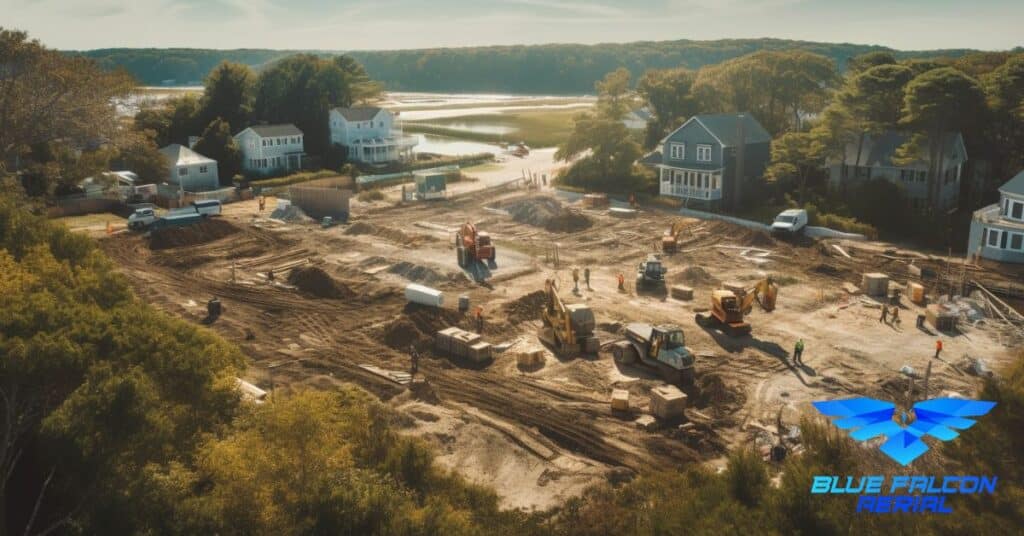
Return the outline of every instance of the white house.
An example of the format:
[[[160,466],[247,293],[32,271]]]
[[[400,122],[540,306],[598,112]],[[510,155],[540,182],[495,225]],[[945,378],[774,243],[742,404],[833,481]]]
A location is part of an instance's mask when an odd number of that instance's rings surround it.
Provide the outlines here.
[[[267,175],[301,171],[304,152],[304,139],[303,132],[292,124],[281,124],[279,125],[260,125],[247,128],[234,136],[242,154],[242,170],[247,175]]]
[[[975,256],[1003,262],[1024,263],[1024,170],[999,188],[1000,202],[978,210],[974,212],[970,229],[967,256]]]
[[[170,166],[168,182],[179,186],[181,190],[189,192],[196,192],[214,190],[219,187],[217,162],[179,144],[173,144],[160,149],[161,153],[168,159]]]
[[[367,163],[385,163],[408,160],[412,157],[412,149],[417,143],[416,137],[405,136],[393,113],[378,107],[332,108],[329,117],[331,143],[345,147],[348,152],[348,160]]]
[[[645,129],[648,122],[652,119],[652,115],[649,109],[645,107],[634,110],[631,110],[622,120],[627,129],[632,130],[641,130]]]

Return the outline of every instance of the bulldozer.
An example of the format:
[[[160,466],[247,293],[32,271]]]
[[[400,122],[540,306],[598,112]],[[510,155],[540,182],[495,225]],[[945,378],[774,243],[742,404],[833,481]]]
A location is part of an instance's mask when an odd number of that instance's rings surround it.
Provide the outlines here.
[[[477,261],[487,262],[493,264],[496,257],[496,252],[488,233],[480,231],[471,223],[467,222],[461,226],[460,230],[456,232],[455,242],[458,265],[463,268],[468,267]]]
[[[751,333],[751,325],[743,319],[752,311],[753,304],[756,300],[765,312],[770,312],[775,309],[778,287],[771,277],[767,277],[748,289],[738,291],[725,289],[714,290],[711,295],[711,308],[709,316],[698,312],[695,316],[696,323],[702,327],[720,329],[730,336],[742,336]]]
[[[554,280],[548,279],[545,283],[545,302],[541,312],[543,325],[540,329],[539,336],[540,340],[562,355],[572,355],[580,353],[591,354],[597,353],[599,349],[599,341],[593,334],[595,326],[595,318],[591,309],[584,304],[564,304],[558,295]]]
[[[637,363],[656,370],[665,381],[677,385],[686,386],[692,384],[694,379],[694,355],[685,345],[685,338],[681,328],[675,325],[652,325],[644,323],[631,323],[626,326],[625,339],[612,344],[612,353],[616,363],[627,364]]]
[[[676,219],[672,224],[668,230],[666,230],[661,240],[662,251],[667,254],[678,251],[678,245],[683,231],[688,227],[682,219]]]
[[[667,270],[662,264],[660,259],[654,255],[649,255],[645,261],[639,263],[636,278],[636,288],[638,291],[644,289],[664,289],[665,285],[665,275]]]

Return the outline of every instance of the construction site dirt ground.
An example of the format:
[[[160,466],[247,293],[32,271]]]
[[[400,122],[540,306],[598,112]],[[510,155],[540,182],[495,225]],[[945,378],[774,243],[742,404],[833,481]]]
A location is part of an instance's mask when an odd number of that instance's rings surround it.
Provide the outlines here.
[[[435,445],[439,462],[473,481],[495,488],[508,508],[545,509],[559,504],[597,481],[622,479],[644,470],[670,469],[694,463],[721,464],[729,448],[775,443],[780,423],[791,447],[800,449],[792,427],[811,410],[809,401],[863,395],[902,401],[910,384],[905,366],[921,377],[931,362],[930,397],[949,392],[970,395],[982,382],[965,367],[968,358],[980,358],[997,371],[1021,343],[1011,331],[993,322],[963,323],[956,334],[917,329],[914,318],[924,310],[903,297],[900,325],[879,322],[879,302],[845,292],[843,282],[859,284],[862,272],[887,272],[896,281],[905,282],[908,261],[939,272],[945,264],[928,256],[866,244],[839,244],[850,258],[824,242],[789,243],[722,222],[690,221],[677,253],[663,256],[669,284],[685,284],[695,289],[692,301],[675,300],[664,293],[636,293],[633,283],[638,262],[655,251],[673,215],[643,211],[635,218],[615,218],[603,210],[583,210],[537,192],[515,191],[469,195],[450,201],[395,206],[394,198],[368,205],[354,200],[351,222],[325,229],[315,222],[281,222],[258,213],[256,201],[226,205],[223,215],[172,240],[121,231],[100,241],[144,301],[188,320],[202,323],[210,297],[221,299],[224,313],[209,327],[238,345],[251,360],[246,379],[271,392],[304,386],[325,390],[350,381],[377,395],[399,413],[404,430]],[[554,278],[566,303],[585,302],[594,310],[601,345],[617,340],[628,322],[678,323],[697,359],[684,422],[641,428],[633,421],[647,411],[650,389],[663,383],[647,369],[616,365],[607,349],[592,357],[560,358],[546,351],[543,366],[520,370],[516,354],[544,348],[537,339],[544,280]],[[767,313],[754,307],[751,335],[735,338],[696,325],[693,315],[708,308],[710,291],[731,280],[750,286],[770,274],[781,284],[776,311]],[[484,309],[484,341],[507,347],[485,366],[461,362],[433,351],[435,331],[454,325],[475,331],[473,319],[455,309],[460,294]],[[453,232],[466,220],[491,234],[498,253],[489,281],[478,284],[457,266]],[[428,386],[415,392],[359,365],[408,372],[410,344],[424,353],[418,367]],[[441,310],[406,303],[402,288],[411,281],[443,290],[446,306]],[[613,388],[631,392],[630,413],[612,413],[609,402]],[[572,293],[571,268],[591,268],[591,288]],[[805,340],[804,367],[794,367],[789,354],[798,338]],[[627,291],[616,290],[618,273],[625,275]],[[945,344],[940,359],[933,358],[937,338]],[[925,456],[942,456],[940,446]]]

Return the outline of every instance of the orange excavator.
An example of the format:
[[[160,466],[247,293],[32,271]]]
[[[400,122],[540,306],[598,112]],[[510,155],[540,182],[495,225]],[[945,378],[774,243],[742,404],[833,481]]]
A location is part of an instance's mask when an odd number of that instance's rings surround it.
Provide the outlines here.
[[[702,327],[720,329],[728,335],[733,336],[742,336],[750,333],[752,328],[744,319],[752,310],[753,302],[757,301],[765,312],[770,312],[775,309],[778,287],[771,277],[766,277],[751,288],[738,291],[723,289],[712,291],[710,316],[698,312],[695,316],[695,322]]]
[[[488,262],[493,263],[496,257],[496,252],[488,233],[480,231],[471,223],[467,222],[461,226],[460,230],[456,233],[455,244],[457,251],[457,258],[459,266],[465,268],[470,266],[476,261]]]
[[[662,237],[662,251],[665,253],[671,253],[677,251],[681,236],[683,232],[688,226],[682,219],[676,219]]]

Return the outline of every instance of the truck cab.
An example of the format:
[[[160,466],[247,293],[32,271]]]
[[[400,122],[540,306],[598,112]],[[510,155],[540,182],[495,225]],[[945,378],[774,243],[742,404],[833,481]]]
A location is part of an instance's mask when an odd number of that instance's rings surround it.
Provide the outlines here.
[[[800,209],[787,209],[782,212],[776,217],[771,225],[771,232],[775,234],[785,234],[794,235],[802,232],[808,223],[808,214],[806,210]]]
[[[155,208],[145,207],[136,209],[128,218],[128,228],[134,230],[141,230],[153,224],[157,219]]]
[[[616,362],[627,364],[636,362],[657,370],[666,382],[681,385],[692,384],[694,377],[694,355],[687,347],[682,329],[678,325],[668,324],[654,326],[644,323],[634,323],[626,326],[625,340],[615,342],[612,346],[613,356]]]
[[[666,269],[658,258],[654,256],[649,256],[646,261],[642,262],[638,265],[637,282],[637,288],[648,286],[663,286]]]

